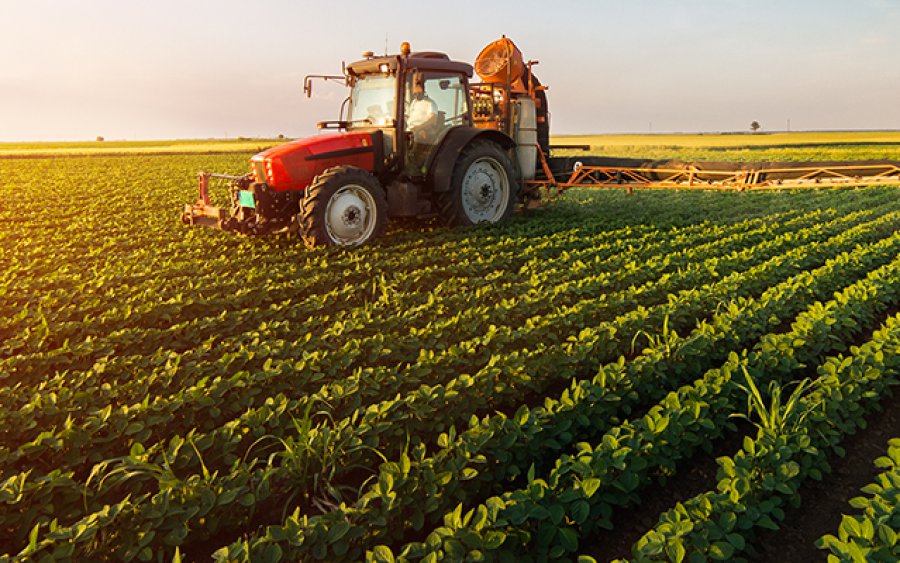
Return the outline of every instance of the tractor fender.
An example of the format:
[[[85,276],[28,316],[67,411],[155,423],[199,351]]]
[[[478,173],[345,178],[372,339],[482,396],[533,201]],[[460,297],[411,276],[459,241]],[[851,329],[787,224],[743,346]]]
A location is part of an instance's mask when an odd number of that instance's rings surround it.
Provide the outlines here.
[[[506,150],[514,149],[517,145],[509,136],[497,130],[463,126],[452,128],[447,134],[436,151],[428,168],[429,172],[426,178],[426,185],[430,187],[433,192],[445,192],[450,190],[451,181],[455,165],[462,151],[474,140],[488,140],[496,143]]]

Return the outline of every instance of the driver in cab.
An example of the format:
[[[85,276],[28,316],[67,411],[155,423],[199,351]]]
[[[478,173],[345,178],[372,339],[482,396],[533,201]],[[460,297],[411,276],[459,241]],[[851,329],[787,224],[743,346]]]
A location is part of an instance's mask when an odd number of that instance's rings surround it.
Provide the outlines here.
[[[439,118],[437,105],[425,92],[424,86],[421,80],[416,80],[413,86],[411,99],[408,109],[407,124],[409,129],[414,135],[415,141],[420,142],[426,142],[431,135],[430,134],[437,124]]]

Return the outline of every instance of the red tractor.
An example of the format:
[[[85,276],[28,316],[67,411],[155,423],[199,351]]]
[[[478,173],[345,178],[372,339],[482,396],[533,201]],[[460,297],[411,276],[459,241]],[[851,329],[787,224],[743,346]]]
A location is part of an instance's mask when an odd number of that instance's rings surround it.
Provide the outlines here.
[[[340,79],[351,88],[338,121],[318,122],[318,128],[338,130],[276,146],[251,158],[251,173],[238,177],[200,172],[199,202],[185,206],[183,221],[251,234],[299,231],[307,245],[360,245],[382,234],[389,217],[442,217],[448,224],[463,225],[500,221],[511,214],[516,205],[539,197],[536,190],[522,188],[533,179],[549,147],[549,118],[544,91],[530,70],[534,62],[524,63],[519,50],[506,37],[489,45],[478,57],[475,69],[485,82],[472,84],[473,66],[436,52],[412,52],[405,42],[399,55],[377,57],[365,52],[363,59],[347,65],[341,77],[307,76],[304,89],[310,96],[313,78]],[[231,180],[231,209],[212,206],[208,193],[210,177]]]

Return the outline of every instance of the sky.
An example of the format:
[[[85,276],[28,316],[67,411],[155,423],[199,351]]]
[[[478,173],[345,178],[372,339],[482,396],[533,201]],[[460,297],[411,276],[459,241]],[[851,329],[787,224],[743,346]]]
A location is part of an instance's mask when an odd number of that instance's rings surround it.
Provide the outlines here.
[[[0,141],[195,138],[302,136],[314,133],[317,120],[336,119],[347,90],[341,85],[316,83],[312,99],[302,95],[305,74],[340,74],[342,61],[355,61],[363,51],[397,52],[402,41],[410,41],[414,50],[437,50],[470,64],[485,45],[505,34],[516,42],[526,58],[541,61],[534,71],[548,90],[553,134],[745,131],[755,119],[767,130],[900,129],[900,0],[551,0],[458,0],[439,2],[396,0],[175,0],[0,0]]]

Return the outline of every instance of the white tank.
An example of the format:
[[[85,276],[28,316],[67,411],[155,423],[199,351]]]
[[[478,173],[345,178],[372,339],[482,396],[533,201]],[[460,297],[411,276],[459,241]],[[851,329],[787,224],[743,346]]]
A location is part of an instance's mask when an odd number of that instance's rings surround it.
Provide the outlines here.
[[[535,104],[532,99],[525,97],[519,97],[515,102],[517,109],[516,131],[515,140],[517,144],[517,157],[522,180],[530,180],[534,178],[536,169],[538,144],[537,129],[537,120]]]

